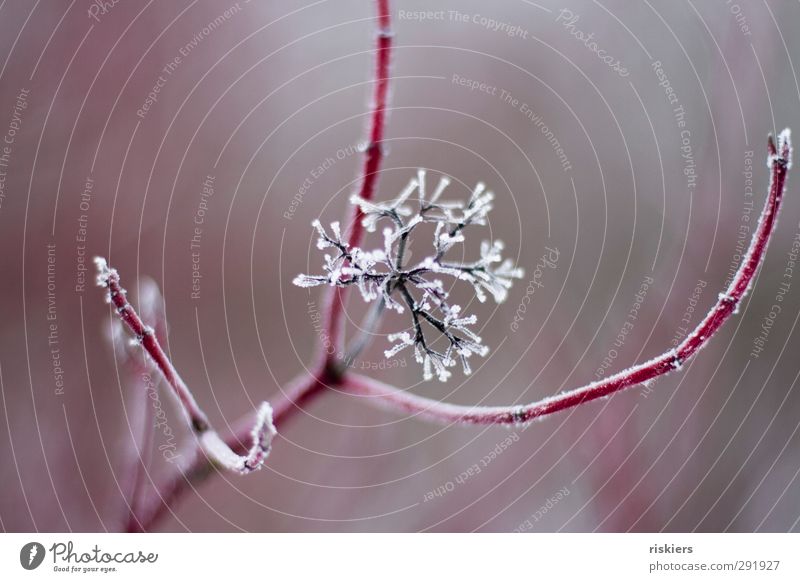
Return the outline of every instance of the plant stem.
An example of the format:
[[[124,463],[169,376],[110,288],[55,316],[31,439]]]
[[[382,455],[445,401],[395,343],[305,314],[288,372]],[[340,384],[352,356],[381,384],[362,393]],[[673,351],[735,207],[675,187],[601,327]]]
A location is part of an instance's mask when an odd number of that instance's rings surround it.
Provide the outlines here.
[[[385,154],[383,142],[385,133],[385,121],[390,79],[389,74],[392,40],[390,9],[390,0],[376,0],[378,25],[375,68],[375,84],[369,132],[369,141],[366,148],[359,191],[358,195],[365,200],[370,200],[374,197],[382,161]],[[344,326],[343,315],[347,289],[335,287],[329,290],[326,303],[328,315],[326,332],[335,346],[343,345]],[[357,205],[353,210],[352,224],[348,243],[350,248],[359,246],[365,230],[362,224],[363,214]],[[335,352],[327,358],[332,362],[336,357]]]

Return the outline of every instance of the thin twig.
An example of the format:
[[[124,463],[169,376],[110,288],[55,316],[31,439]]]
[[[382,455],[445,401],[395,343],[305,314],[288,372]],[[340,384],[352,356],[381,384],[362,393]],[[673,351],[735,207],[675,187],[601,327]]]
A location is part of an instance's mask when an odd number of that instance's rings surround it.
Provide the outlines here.
[[[242,473],[248,473],[259,469],[269,453],[272,439],[276,433],[272,420],[272,410],[269,404],[264,402],[260,405],[251,432],[253,443],[246,455],[238,455],[229,448],[211,426],[207,417],[197,403],[193,395],[162,348],[153,328],[145,324],[127,299],[126,291],[121,287],[119,275],[115,269],[109,267],[104,259],[97,257],[95,261],[98,269],[98,285],[107,288],[107,299],[115,308],[120,319],[134,335],[136,340],[150,357],[180,403],[190,426],[205,452],[213,461],[230,470]]]
[[[128,519],[135,514],[152,454],[152,442],[155,425],[150,413],[151,405],[150,388],[155,389],[158,380],[148,387],[143,381],[151,373],[146,354],[134,349],[128,341],[121,320],[114,320],[111,333],[114,350],[123,364],[127,387],[134,393],[137,415],[134,419],[132,452],[124,469],[127,495],[124,501]],[[167,328],[162,297],[157,285],[152,279],[146,277],[139,280],[138,291],[139,310],[142,320],[153,327],[156,336],[160,342],[166,342]]]

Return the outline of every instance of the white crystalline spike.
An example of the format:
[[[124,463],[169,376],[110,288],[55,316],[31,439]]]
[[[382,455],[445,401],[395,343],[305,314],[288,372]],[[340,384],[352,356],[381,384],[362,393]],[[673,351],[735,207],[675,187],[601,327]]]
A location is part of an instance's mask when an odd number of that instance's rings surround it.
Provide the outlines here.
[[[402,315],[405,311],[404,305],[390,298],[390,299],[387,303],[388,308],[393,310]]]
[[[414,345],[414,341],[408,333],[405,332],[401,333],[397,333],[389,335],[389,341],[396,341],[398,343],[383,352],[384,356],[390,358],[402,350],[408,347]]]
[[[426,183],[426,170],[420,168],[417,172],[417,179],[419,190],[419,196],[420,202],[424,202],[426,195],[425,189]]]
[[[490,251],[490,242],[486,240],[485,240],[481,242],[480,249],[480,253],[481,257],[485,260],[488,255]]]
[[[97,278],[97,285],[103,287],[107,286],[109,278],[115,271],[109,268],[106,259],[97,255],[94,259],[94,262],[98,273]]]
[[[484,303],[486,300],[486,296],[482,289],[481,289],[479,284],[475,283],[477,284],[474,284],[474,289],[476,296],[479,301],[479,302]]]
[[[431,196],[429,203],[434,205],[438,200],[444,191],[450,184],[450,178],[446,176],[442,176],[435,190]]]
[[[453,268],[440,265],[440,263],[432,262],[428,268],[437,273],[448,275],[464,280],[470,280],[474,279],[472,276],[458,269]]]
[[[494,272],[495,276],[503,277],[511,279],[518,279],[524,277],[524,269],[520,268],[516,268],[513,263],[510,259],[506,259]]]
[[[408,184],[401,192],[397,199],[392,203],[392,207],[396,209],[406,202],[410,196],[418,186],[417,178],[413,178]]]
[[[791,170],[792,164],[792,158],[791,135],[791,129],[786,128],[779,133],[776,147],[778,155],[782,157],[784,150],[788,150],[787,164],[787,168]]]
[[[431,360],[430,356],[426,354],[424,357],[423,366],[423,376],[424,380],[428,381],[432,379]]]
[[[486,186],[483,182],[478,182],[475,187],[471,195],[470,200],[470,205],[472,205],[481,195],[484,191]]]
[[[461,359],[463,371],[465,375],[471,375],[472,371],[467,358],[463,356],[462,357]]]
[[[367,214],[362,221],[362,224],[369,233],[375,232],[376,228],[377,221],[379,217],[377,214]]]
[[[340,228],[340,223],[337,221],[335,221],[331,223],[331,228],[334,234],[335,240],[339,241],[343,240],[342,239]]]
[[[473,342],[477,345],[480,345],[482,341],[482,338],[469,329],[464,327],[462,327],[457,328],[461,333],[465,335]]]
[[[293,284],[299,287],[305,288],[312,287],[324,284],[327,281],[323,278],[319,277],[314,277],[302,274],[300,274],[293,279]]]
[[[383,230],[384,240],[384,253],[388,261],[392,262],[393,252],[393,243],[392,230],[388,228]]]
[[[408,332],[400,332],[396,333],[393,333],[386,336],[389,341],[401,341],[406,343],[410,345],[414,342],[411,336]]]
[[[469,325],[473,325],[477,322],[477,318],[474,314],[464,318],[454,319],[448,322],[452,327],[460,328]]]

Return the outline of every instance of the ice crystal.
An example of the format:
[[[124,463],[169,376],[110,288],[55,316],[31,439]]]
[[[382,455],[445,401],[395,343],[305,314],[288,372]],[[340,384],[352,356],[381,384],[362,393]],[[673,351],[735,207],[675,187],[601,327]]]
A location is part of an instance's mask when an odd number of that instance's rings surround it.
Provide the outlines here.
[[[470,327],[477,323],[476,315],[464,315],[459,305],[451,304],[441,276],[448,276],[471,285],[478,300],[484,302],[488,294],[498,303],[504,301],[514,280],[523,277],[523,269],[516,268],[511,260],[502,260],[503,243],[498,240],[482,242],[479,260],[468,263],[449,262],[445,257],[453,247],[464,242],[467,227],[485,225],[495,197],[483,183],[478,183],[467,201],[442,201],[441,198],[450,182],[448,176],[441,177],[435,189],[428,194],[425,170],[420,170],[397,197],[385,202],[368,201],[356,195],[349,200],[361,210],[363,227],[369,232],[376,232],[379,223],[384,223],[382,248],[369,252],[350,246],[342,236],[340,223],[332,222],[328,232],[317,219],[312,224],[318,235],[317,246],[320,250],[334,249],[324,256],[323,275],[299,274],[293,281],[299,288],[326,285],[342,287],[356,286],[365,302],[379,301],[383,307],[403,313],[408,309],[412,325],[411,331],[390,334],[387,339],[394,344],[383,353],[388,358],[407,348],[413,348],[416,361],[422,366],[424,378],[445,381],[451,376],[450,368],[460,362],[465,374],[472,373],[468,358],[475,354],[484,357],[490,350]],[[412,264],[405,265],[406,249],[412,234],[418,226],[425,223],[434,224],[433,253]],[[444,350],[433,348],[434,339],[429,328],[446,339]]]

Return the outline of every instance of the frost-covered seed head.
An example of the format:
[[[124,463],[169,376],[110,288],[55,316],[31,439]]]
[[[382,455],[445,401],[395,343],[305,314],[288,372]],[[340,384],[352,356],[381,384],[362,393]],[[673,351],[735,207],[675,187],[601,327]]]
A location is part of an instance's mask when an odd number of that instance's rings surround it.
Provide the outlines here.
[[[483,303],[489,295],[499,303],[505,299],[514,279],[522,278],[523,272],[508,259],[502,260],[503,243],[499,240],[482,242],[479,259],[471,263],[454,263],[446,260],[447,253],[458,244],[465,243],[465,230],[476,225],[485,225],[495,196],[481,181],[477,184],[466,201],[441,201],[442,197],[451,180],[443,175],[432,193],[427,190],[427,172],[421,168],[395,198],[386,202],[375,202],[353,195],[350,200],[361,212],[363,225],[368,232],[375,232],[379,223],[384,223],[382,248],[367,252],[344,241],[339,222],[330,223],[330,235],[317,219],[312,224],[319,236],[317,246],[321,249],[334,248],[338,253],[325,255],[322,275],[299,274],[293,281],[296,286],[307,288],[321,285],[344,286],[355,285],[366,302],[381,301],[386,308],[401,313],[408,311],[413,331],[389,334],[388,339],[392,344],[383,354],[388,358],[409,347],[413,347],[415,360],[421,364],[424,378],[445,381],[451,376],[450,368],[460,361],[465,375],[473,371],[467,359],[474,354],[485,357],[490,350],[470,327],[478,324],[476,315],[463,315],[460,306],[450,303],[442,280],[432,275],[448,276],[470,284],[478,300]],[[414,264],[404,265],[405,251],[417,227],[425,223],[435,223],[432,253]],[[444,352],[435,347],[437,336],[444,339]],[[417,208],[412,210],[415,199]]]

